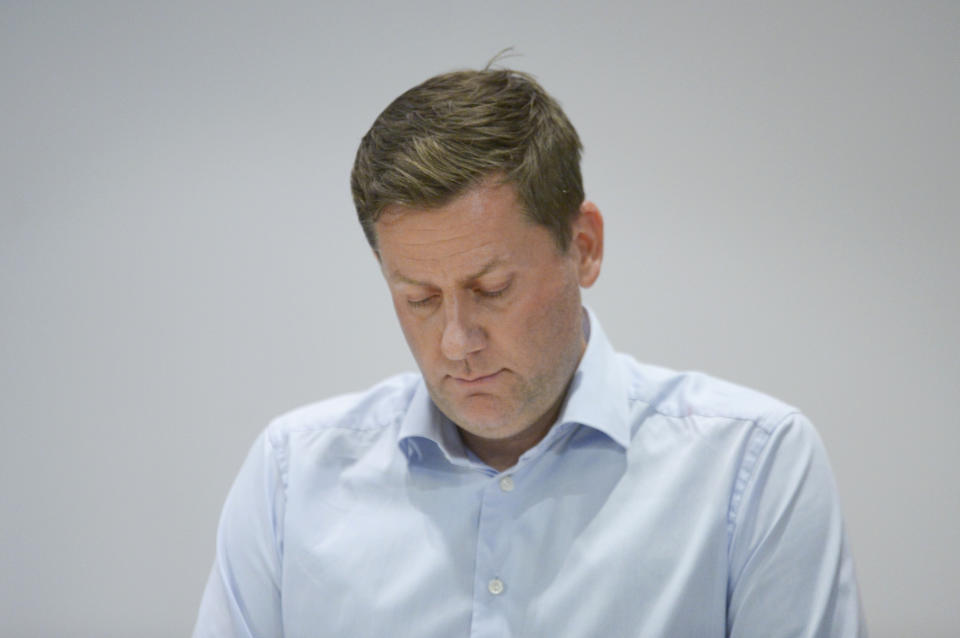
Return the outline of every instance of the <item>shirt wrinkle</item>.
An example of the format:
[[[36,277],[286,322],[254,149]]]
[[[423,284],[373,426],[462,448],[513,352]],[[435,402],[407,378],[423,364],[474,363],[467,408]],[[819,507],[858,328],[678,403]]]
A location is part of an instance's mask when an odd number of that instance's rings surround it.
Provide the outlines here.
[[[680,373],[640,363],[614,351],[593,312],[585,308],[586,345],[554,427],[510,469],[497,473],[469,453],[453,424],[433,404],[420,374],[407,373],[386,379],[369,390],[329,399],[290,412],[271,422],[244,463],[225,504],[217,536],[217,551],[194,631],[194,638],[242,635],[291,638],[357,636],[508,638],[533,634],[559,638],[769,635],[771,627],[809,627],[820,638],[864,636],[856,581],[829,468],[815,431],[796,409],[760,393],[698,373]],[[804,515],[802,526],[782,518]]]

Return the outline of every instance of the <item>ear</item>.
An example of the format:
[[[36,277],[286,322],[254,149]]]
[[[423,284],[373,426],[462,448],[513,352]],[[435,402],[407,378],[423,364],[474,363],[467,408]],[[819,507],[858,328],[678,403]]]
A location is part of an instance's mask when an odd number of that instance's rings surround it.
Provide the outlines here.
[[[603,255],[603,241],[604,237],[603,218],[597,206],[592,202],[586,200],[580,205],[579,216],[573,221],[571,250],[575,251],[580,285],[585,288],[591,286],[596,280],[600,272]]]

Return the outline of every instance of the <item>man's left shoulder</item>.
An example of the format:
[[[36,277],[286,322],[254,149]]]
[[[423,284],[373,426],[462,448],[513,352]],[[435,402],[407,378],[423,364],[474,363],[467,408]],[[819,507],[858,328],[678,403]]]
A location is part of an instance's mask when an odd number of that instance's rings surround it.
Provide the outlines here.
[[[641,363],[626,355],[621,355],[621,360],[626,368],[630,379],[630,399],[648,404],[650,408],[663,415],[676,418],[716,418],[750,422],[764,429],[771,430],[788,416],[801,413],[798,408],[761,391],[698,371],[677,371],[658,366]]]

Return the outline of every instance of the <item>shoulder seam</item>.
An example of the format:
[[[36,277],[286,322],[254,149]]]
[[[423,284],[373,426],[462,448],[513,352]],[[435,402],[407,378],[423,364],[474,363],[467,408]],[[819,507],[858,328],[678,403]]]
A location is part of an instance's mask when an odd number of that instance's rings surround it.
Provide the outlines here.
[[[631,393],[627,398],[631,402],[635,404],[639,403],[648,406],[653,413],[669,418],[675,418],[679,419],[691,417],[716,418],[739,422],[748,423],[765,431],[769,434],[774,430],[778,424],[790,416],[799,413],[797,409],[784,404],[784,411],[774,423],[770,425],[769,413],[760,413],[753,417],[722,413],[713,413],[705,411],[690,411],[686,414],[666,411],[639,396]]]
[[[628,393],[628,399],[633,402],[645,403],[654,412],[665,417],[678,418],[684,418],[694,416],[709,418],[723,418],[743,422],[752,423],[768,431],[773,431],[779,423],[789,416],[801,412],[797,408],[778,399],[759,393],[758,396],[765,397],[766,407],[753,416],[740,414],[713,412],[701,409],[697,410],[689,409],[686,413],[666,411],[661,406],[642,397],[635,384],[631,383]],[[779,406],[780,409],[772,410],[770,406]],[[771,426],[771,418],[775,420]]]

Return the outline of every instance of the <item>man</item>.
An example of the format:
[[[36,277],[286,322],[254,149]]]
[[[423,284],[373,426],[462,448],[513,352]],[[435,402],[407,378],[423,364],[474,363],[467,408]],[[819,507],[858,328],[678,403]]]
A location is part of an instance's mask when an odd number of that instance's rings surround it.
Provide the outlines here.
[[[194,636],[588,637],[601,636],[864,636],[854,572],[826,454],[810,423],[794,409],[761,394],[698,374],[677,374],[615,353],[595,316],[581,306],[580,289],[597,280],[603,255],[603,220],[596,206],[583,198],[578,135],[557,104],[529,75],[491,69],[443,74],[408,91],[386,108],[361,142],[351,180],[360,221],[388,284],[398,319],[421,372],[391,378],[362,393],[336,397],[275,419],[253,447],[227,499],[219,527],[216,559],[202,603]]]

